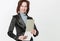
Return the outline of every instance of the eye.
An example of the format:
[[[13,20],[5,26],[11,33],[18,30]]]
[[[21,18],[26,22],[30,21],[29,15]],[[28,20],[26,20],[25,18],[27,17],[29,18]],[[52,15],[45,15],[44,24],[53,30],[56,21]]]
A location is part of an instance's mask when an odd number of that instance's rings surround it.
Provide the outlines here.
[[[27,7],[26,5],[25,7]]]

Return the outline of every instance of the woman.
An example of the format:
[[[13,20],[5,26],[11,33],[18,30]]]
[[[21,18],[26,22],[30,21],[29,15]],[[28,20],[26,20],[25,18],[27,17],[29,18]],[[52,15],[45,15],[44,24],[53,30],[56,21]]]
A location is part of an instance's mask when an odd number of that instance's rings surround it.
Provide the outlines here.
[[[12,38],[17,41],[21,41],[27,38],[27,36],[24,36],[24,34],[26,30],[26,24],[25,26],[26,22],[27,19],[32,19],[32,17],[30,17],[27,15],[29,11],[29,8],[30,2],[26,0],[21,0],[18,2],[17,11],[16,9],[17,15],[13,15],[13,17],[10,24],[8,32],[8,35]],[[38,34],[38,31],[34,23],[34,28],[31,32],[35,38]],[[16,28],[16,35],[13,33],[14,27]],[[33,38],[31,37],[30,41],[33,41]]]

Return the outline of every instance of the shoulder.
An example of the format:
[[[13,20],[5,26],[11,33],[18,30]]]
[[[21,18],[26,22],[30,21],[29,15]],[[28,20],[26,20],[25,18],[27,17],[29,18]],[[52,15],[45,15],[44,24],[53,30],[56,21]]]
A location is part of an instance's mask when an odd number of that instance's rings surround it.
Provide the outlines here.
[[[28,16],[28,19],[34,19],[32,17]]]
[[[15,18],[18,18],[18,15],[14,15],[11,17]]]
[[[17,17],[19,15],[13,15],[13,17]]]
[[[18,15],[12,15],[12,19],[14,19],[15,20],[17,16]]]

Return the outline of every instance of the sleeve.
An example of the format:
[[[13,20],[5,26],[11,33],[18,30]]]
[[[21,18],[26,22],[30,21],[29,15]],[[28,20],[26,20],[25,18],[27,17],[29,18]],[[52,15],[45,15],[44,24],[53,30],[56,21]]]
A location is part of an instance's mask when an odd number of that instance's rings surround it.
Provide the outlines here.
[[[7,35],[16,40],[18,40],[18,36],[16,36],[13,32],[15,24],[16,19],[13,15],[13,17],[10,24],[7,34],[9,34]]]
[[[38,36],[39,32],[37,29],[35,24],[34,23],[34,28],[36,31],[36,35],[32,35],[35,37]]]
[[[39,32],[36,27],[35,22],[34,24],[34,28],[36,31],[36,35],[33,35],[34,37],[38,36]],[[34,20],[32,17],[31,18]]]

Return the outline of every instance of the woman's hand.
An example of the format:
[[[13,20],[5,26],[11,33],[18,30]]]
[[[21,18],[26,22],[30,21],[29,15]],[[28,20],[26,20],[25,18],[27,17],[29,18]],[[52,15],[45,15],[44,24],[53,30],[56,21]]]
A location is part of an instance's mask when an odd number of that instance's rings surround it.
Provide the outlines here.
[[[19,40],[23,40],[27,38],[27,36],[22,36],[24,35],[18,37]]]
[[[30,32],[34,35],[36,35],[36,30],[34,29]]]

